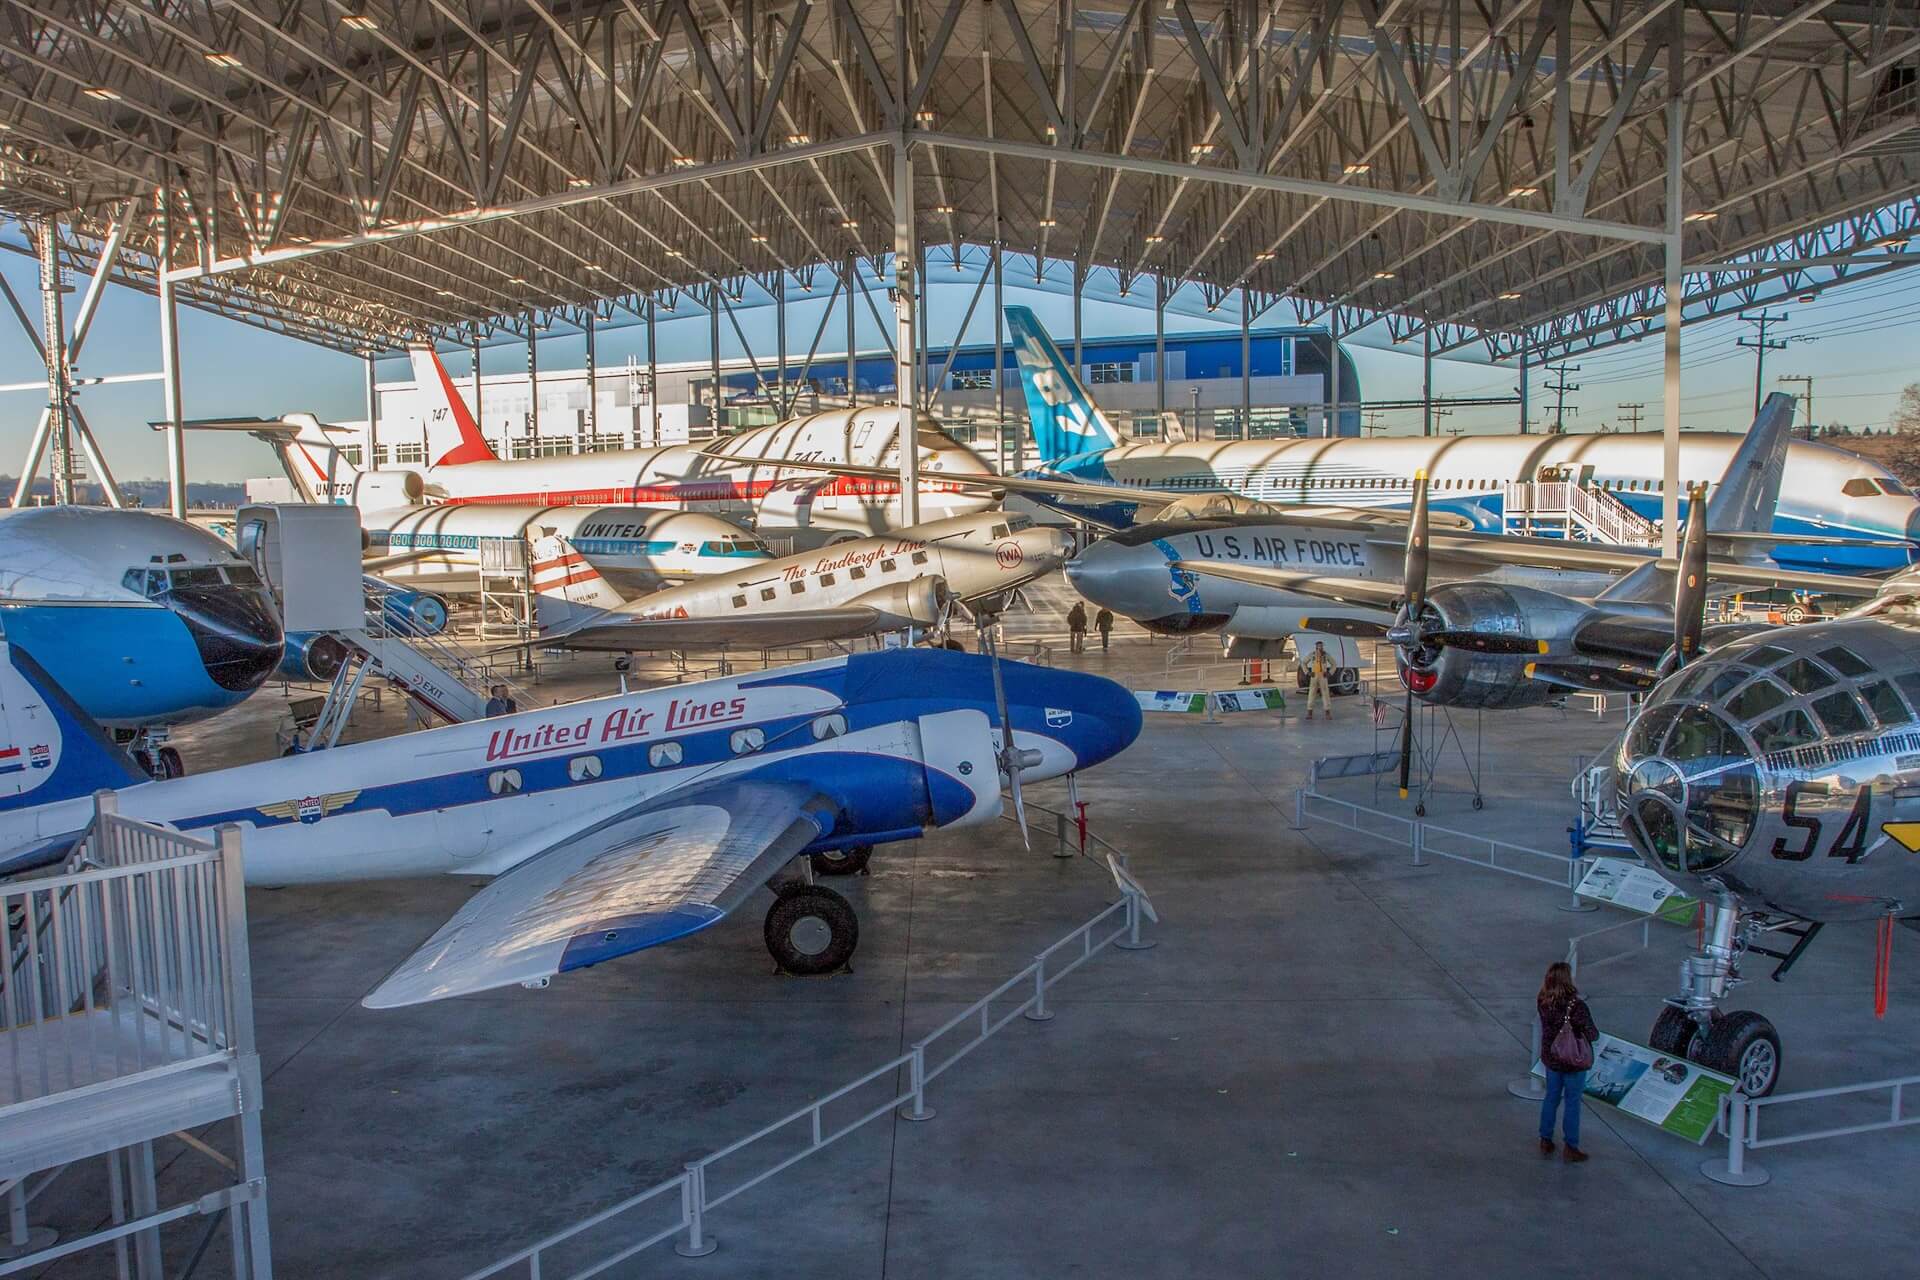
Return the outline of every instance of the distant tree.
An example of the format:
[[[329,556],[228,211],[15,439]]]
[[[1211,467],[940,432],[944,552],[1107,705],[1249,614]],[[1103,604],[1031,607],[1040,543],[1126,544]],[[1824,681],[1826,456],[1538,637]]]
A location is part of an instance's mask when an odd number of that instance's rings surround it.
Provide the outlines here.
[[[1920,383],[1910,383],[1902,391],[1891,420],[1891,426],[1896,433],[1904,435],[1920,432]]]

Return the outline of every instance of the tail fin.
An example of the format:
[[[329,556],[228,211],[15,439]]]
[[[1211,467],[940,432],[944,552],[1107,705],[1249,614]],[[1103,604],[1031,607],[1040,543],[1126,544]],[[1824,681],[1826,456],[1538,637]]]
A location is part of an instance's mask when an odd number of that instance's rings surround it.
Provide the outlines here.
[[[1706,508],[1707,534],[1759,533],[1770,531],[1779,496],[1794,414],[1792,397],[1776,391],[1767,397],[1747,434],[1736,449]],[[1743,541],[1731,548],[1735,558],[1766,559],[1766,547]]]
[[[424,397],[427,455],[431,464],[437,466],[496,460],[497,456],[482,435],[469,407],[459,392],[433,349],[426,346],[409,347],[415,374],[417,391]]]
[[[116,789],[149,780],[134,763],[76,703],[31,655],[17,645],[0,642],[0,812],[18,810],[88,796],[101,789]]]
[[[1014,305],[1005,309],[1034,437],[1042,463],[1051,464],[1070,456],[1112,448],[1120,442],[1118,434],[1097,407],[1055,343],[1029,308]]]
[[[546,535],[533,543],[531,580],[536,599],[537,622],[542,638],[558,638],[604,619],[627,603],[627,599],[612,587],[600,573],[564,536]]]

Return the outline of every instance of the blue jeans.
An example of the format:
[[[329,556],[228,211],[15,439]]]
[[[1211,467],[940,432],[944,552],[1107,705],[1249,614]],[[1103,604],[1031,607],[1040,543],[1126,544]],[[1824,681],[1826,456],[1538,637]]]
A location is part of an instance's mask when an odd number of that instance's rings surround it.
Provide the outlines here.
[[[1552,1140],[1556,1110],[1560,1108],[1563,1098],[1565,1106],[1562,1128],[1566,1145],[1575,1148],[1579,1147],[1581,1108],[1586,1072],[1560,1072],[1546,1067],[1546,1093],[1542,1103],[1540,1115],[1540,1137],[1544,1140]]]

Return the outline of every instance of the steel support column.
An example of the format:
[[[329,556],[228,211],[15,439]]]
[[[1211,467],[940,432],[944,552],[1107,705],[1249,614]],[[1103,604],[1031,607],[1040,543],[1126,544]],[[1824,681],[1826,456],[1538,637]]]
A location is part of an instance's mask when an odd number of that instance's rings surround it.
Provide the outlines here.
[[[596,319],[593,311],[589,307],[584,324],[586,391],[586,426],[592,447],[598,449],[598,441],[591,438],[597,435],[596,378]]]
[[[1077,259],[1072,265],[1072,324],[1073,370],[1074,377],[1084,382],[1087,378],[1083,354],[1083,294],[1084,274]]]
[[[720,333],[720,289],[717,283],[709,286],[708,293],[710,355],[709,366],[710,375],[711,427],[717,435],[721,430],[723,396],[721,384]]]
[[[1432,341],[1431,327],[1423,328],[1423,437],[1432,437],[1433,431]]]
[[[1341,398],[1341,373],[1339,355],[1339,334],[1338,311],[1335,307],[1328,313],[1328,408],[1322,434],[1329,439],[1339,436],[1339,421],[1338,416]]]
[[[1167,295],[1164,279],[1157,273],[1153,276],[1154,302],[1156,402],[1158,429],[1164,439],[1167,404],[1166,350],[1165,335],[1165,306]]]
[[[1518,387],[1519,409],[1519,433],[1523,435],[1528,433],[1529,397],[1528,351],[1523,345],[1519,353],[1519,383]]]
[[[856,254],[848,253],[845,260],[845,280],[846,384],[849,409],[857,406],[857,316],[855,306],[855,290],[858,278]]]
[[[536,324],[534,315],[530,312],[526,316],[526,347],[529,399],[527,423],[528,432],[535,442],[530,448],[537,452],[538,448],[540,407],[539,401]]]
[[[1685,110],[1684,94],[1685,45],[1684,5],[1674,5],[1668,74],[1669,90],[1666,125],[1666,163],[1664,269],[1663,406],[1662,553],[1669,561],[1678,557],[1678,500],[1679,478],[1684,227],[1683,186]]]
[[[645,311],[648,373],[648,408],[650,432],[649,443],[657,446],[660,442],[659,398],[656,321],[657,300],[649,293]]]
[[[482,346],[476,330],[471,346],[473,377],[473,397],[472,412],[475,424],[483,439],[485,435],[483,396]],[[510,447],[503,444],[503,457],[510,451]]]
[[[918,455],[915,416],[919,398],[915,313],[916,295],[920,283],[914,274],[917,259],[913,201],[914,177],[910,146],[904,137],[895,145],[892,189],[894,224],[896,356],[896,397],[900,408],[898,450],[902,524],[918,524]]]
[[[996,399],[996,452],[999,473],[1005,474],[1009,472],[1006,428],[1007,404],[1005,389],[1005,331],[1002,252],[997,237],[991,249],[991,268],[994,280],[994,387]]]
[[[172,225],[170,183],[163,181],[156,188],[156,270],[163,401],[163,417],[166,422],[167,473],[170,509],[174,518],[185,520],[188,508],[182,418],[183,411],[179,359],[178,320],[175,286],[167,277],[172,260]]]
[[[777,415],[781,420],[791,415],[792,407],[787,376],[787,320],[786,275],[782,269],[776,276],[773,297],[776,327],[776,361]]]
[[[1241,291],[1241,403],[1237,437],[1243,440],[1251,438],[1251,337],[1250,330],[1252,318],[1250,294],[1244,287]]]
[[[379,432],[378,399],[375,355],[369,348],[363,355],[364,375],[364,393],[367,428],[366,433],[366,452],[363,462],[364,468],[371,470],[379,466]]]
[[[59,224],[51,218],[41,221],[38,242],[39,281],[42,301],[43,342],[42,348],[47,380],[51,435],[52,499],[56,504],[73,504],[75,497],[72,454],[73,442],[62,283],[58,257]]]

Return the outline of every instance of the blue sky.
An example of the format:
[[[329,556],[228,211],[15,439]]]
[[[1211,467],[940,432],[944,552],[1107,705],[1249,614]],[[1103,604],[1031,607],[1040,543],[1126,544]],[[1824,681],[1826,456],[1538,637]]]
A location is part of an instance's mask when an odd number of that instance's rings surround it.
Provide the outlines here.
[[[1912,352],[1920,327],[1920,274],[1905,271],[1823,293],[1813,302],[1776,304],[1790,319],[1768,335],[1791,339],[1788,349],[1767,354],[1767,390],[1800,390],[1777,382],[1779,374],[1813,374],[1816,420],[1884,429],[1903,386],[1920,378]],[[306,409],[325,419],[355,419],[363,415],[362,364],[355,358],[182,307],[181,338],[185,415],[269,415]],[[1704,429],[1740,429],[1751,417],[1755,357],[1735,343],[1753,327],[1729,315],[1691,325],[1684,333],[1684,425]],[[1626,424],[1620,403],[1643,402],[1645,426],[1659,424],[1661,347],[1659,336],[1579,358],[1567,427],[1578,432]],[[145,424],[162,412],[157,382],[85,389],[80,399],[118,474],[127,479],[164,474],[161,441]],[[112,287],[76,368],[82,376],[157,370],[157,303],[138,291]],[[1417,398],[1422,381],[1419,354],[1389,350],[1383,332],[1350,343],[1367,399]],[[230,480],[277,472],[263,445],[189,438],[189,472],[195,479]],[[1516,370],[1468,359],[1435,361],[1435,395],[1506,395],[1517,382]],[[0,392],[0,471],[16,472],[44,396],[32,391]],[[972,294],[971,284],[943,283],[937,257],[928,274],[936,344],[948,341]],[[1088,336],[1151,331],[1150,310],[1090,299],[1082,319]],[[10,319],[0,315],[0,382],[24,382],[45,376],[31,348]],[[1022,289],[1009,271],[1006,301],[1031,305],[1064,344],[1071,330],[1071,303],[1056,293]],[[704,317],[660,325],[662,360],[704,359],[709,326]],[[644,354],[644,328],[634,325],[600,332],[599,357],[603,369]],[[1478,433],[1514,430],[1516,408],[1462,409],[1439,425]],[[822,302],[801,298],[789,305],[788,346],[797,357],[812,340]],[[575,335],[541,341],[540,362],[545,369],[583,364],[584,340]],[[37,297],[33,262],[17,255],[0,255],[0,270],[30,309]],[[774,349],[772,319],[765,307],[739,313],[758,353]],[[1182,296],[1168,331],[1234,327],[1210,324],[1195,296]],[[524,346],[515,341],[486,351],[487,372],[525,370]],[[990,286],[965,333],[968,341],[991,341]],[[1552,412],[1544,372],[1533,370],[1531,416],[1541,422]],[[1386,413],[1382,419],[1389,435],[1418,432],[1421,414],[1413,410]],[[836,311],[821,343],[823,352],[841,347],[845,322]],[[881,344],[870,312],[858,305],[861,346]],[[385,361],[379,369],[383,380],[410,377],[405,361]],[[457,378],[471,372],[469,359],[450,353],[447,367]],[[1258,323],[1292,324],[1291,311],[1282,305]],[[723,322],[722,351],[736,355],[740,341]]]

